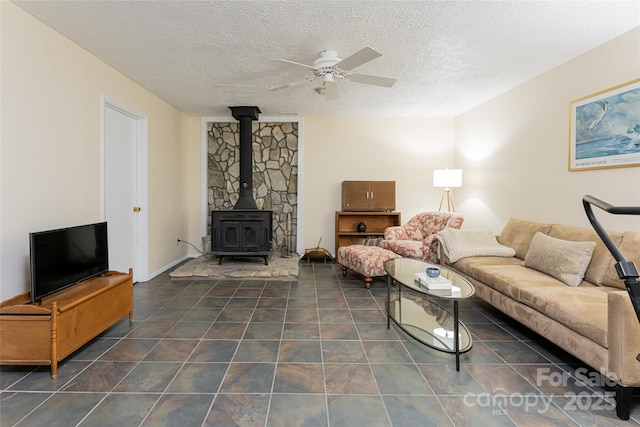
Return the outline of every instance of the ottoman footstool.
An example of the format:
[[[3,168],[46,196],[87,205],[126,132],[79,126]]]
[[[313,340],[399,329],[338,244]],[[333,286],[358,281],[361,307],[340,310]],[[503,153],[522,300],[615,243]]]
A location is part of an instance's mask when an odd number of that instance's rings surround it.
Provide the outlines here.
[[[393,252],[377,246],[355,245],[338,247],[337,256],[337,261],[342,267],[342,273],[345,277],[349,268],[364,276],[365,288],[370,289],[372,278],[386,275],[383,266],[383,262],[389,259],[397,258],[400,256]]]

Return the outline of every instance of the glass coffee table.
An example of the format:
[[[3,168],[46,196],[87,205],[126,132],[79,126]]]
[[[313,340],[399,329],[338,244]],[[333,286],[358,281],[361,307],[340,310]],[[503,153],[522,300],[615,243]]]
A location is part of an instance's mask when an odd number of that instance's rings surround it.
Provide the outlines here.
[[[460,275],[440,266],[409,258],[395,258],[384,262],[384,269],[388,275],[387,316],[387,327],[390,328],[391,319],[405,332],[418,341],[437,350],[456,354],[456,370],[459,371],[460,363],[460,354],[469,351],[473,345],[471,335],[465,325],[459,320],[458,307],[459,300],[469,298],[474,294],[475,290],[472,284]],[[440,276],[452,281],[452,286],[459,288],[460,292],[453,292],[449,290],[436,290],[428,289],[415,280],[415,273],[424,273],[428,267],[435,267],[440,269]],[[441,306],[453,301],[453,313]],[[398,285],[393,293],[392,291],[394,282]]]

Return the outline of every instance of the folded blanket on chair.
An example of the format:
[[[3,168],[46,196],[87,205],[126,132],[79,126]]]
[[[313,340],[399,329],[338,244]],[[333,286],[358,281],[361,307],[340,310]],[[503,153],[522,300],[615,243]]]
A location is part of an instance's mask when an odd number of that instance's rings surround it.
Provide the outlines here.
[[[436,237],[450,262],[455,262],[460,259],[467,257],[478,256],[487,256],[510,257],[515,256],[515,250],[509,247],[502,245],[497,242],[496,238],[490,230],[464,230],[447,228],[437,233]]]

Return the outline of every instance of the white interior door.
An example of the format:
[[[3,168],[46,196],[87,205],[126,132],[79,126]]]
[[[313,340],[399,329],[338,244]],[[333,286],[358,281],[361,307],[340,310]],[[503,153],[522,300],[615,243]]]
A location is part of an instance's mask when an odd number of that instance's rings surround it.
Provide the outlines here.
[[[146,146],[145,133],[140,130],[146,127],[146,119],[141,118],[119,106],[106,102],[104,106],[104,213],[108,226],[109,262],[110,269],[125,272],[130,268],[134,268],[134,282],[146,279],[146,243],[146,213],[144,204],[146,183],[143,178],[145,174],[141,165],[146,164],[146,160],[139,157],[146,157],[146,150],[140,148]]]

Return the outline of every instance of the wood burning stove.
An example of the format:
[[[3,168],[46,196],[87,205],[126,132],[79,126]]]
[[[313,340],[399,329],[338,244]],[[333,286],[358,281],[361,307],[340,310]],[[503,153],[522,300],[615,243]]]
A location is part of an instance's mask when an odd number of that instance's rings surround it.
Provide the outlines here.
[[[267,265],[271,247],[272,223],[272,211],[244,209],[235,209],[233,210],[212,211],[212,223],[211,242],[213,255],[219,256],[219,264],[224,256],[248,256],[263,257]]]
[[[264,262],[268,265],[268,256],[270,255],[272,235],[272,211],[258,209],[253,196],[253,187],[252,170],[253,162],[252,139],[252,121],[257,120],[261,109],[257,107],[229,107],[234,118],[239,121],[240,145],[240,188],[238,201],[232,210],[226,210],[212,211],[211,250],[212,255],[218,256],[220,265],[224,256],[241,256],[264,257]]]

